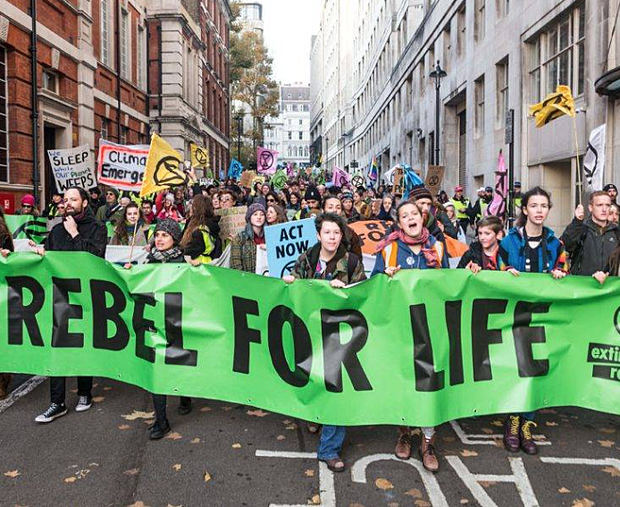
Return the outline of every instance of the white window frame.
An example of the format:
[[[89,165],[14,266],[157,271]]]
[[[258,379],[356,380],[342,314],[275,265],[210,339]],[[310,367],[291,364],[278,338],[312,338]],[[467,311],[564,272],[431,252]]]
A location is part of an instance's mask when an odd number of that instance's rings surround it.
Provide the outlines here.
[[[474,0],[474,36],[476,41],[478,42],[482,41],[485,37],[486,33],[486,0]]]
[[[101,0],[100,5],[100,33],[101,37],[100,44],[100,55],[101,63],[107,66],[110,66],[111,55],[110,38],[110,0]]]
[[[485,129],[485,77],[484,74],[474,81],[474,100],[475,104],[474,127],[474,135],[476,139],[484,135]]]
[[[131,18],[129,13],[125,8],[121,8],[120,17],[120,74],[123,79],[127,80],[131,80]]]
[[[496,64],[496,128],[502,128],[505,124],[505,119],[509,104],[508,105],[509,97],[509,58],[506,57]]]
[[[147,59],[146,44],[146,28],[140,24],[137,29],[137,86],[141,89],[146,89],[146,68],[147,64],[146,59]]]

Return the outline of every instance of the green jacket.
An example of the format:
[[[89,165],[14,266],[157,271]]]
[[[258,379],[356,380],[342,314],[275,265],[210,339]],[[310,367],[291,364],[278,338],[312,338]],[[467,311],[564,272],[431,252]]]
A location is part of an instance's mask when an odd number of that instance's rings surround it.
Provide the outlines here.
[[[362,281],[366,279],[363,262],[357,255],[347,252],[345,248],[341,245],[335,257],[328,263],[326,268],[319,279],[328,280],[337,279],[348,285]],[[319,261],[320,247],[320,243],[319,242],[299,257],[291,273],[291,275],[298,279],[314,279],[317,265]]]

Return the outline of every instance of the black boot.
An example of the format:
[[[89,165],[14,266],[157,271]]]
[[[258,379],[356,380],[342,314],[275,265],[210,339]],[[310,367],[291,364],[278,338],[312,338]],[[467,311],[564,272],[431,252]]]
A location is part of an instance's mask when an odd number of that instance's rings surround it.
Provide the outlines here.
[[[191,398],[182,396],[180,399],[180,404],[177,411],[179,415],[185,415],[189,414],[192,410],[192,403]]]
[[[149,438],[152,440],[158,440],[162,438],[172,430],[167,419],[163,421],[156,421],[153,425],[150,430],[150,434]]]

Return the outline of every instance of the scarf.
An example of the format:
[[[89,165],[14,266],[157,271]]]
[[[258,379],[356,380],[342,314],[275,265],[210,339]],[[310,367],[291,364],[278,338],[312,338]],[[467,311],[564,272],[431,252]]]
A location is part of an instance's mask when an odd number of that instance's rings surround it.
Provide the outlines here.
[[[156,262],[167,263],[172,259],[184,254],[178,246],[174,246],[173,248],[163,251],[158,250],[154,249],[149,253],[147,262]]]
[[[400,228],[390,234],[380,242],[377,248],[377,254],[389,244],[398,240],[409,246],[422,245],[421,253],[424,255],[426,262],[428,268],[437,268],[441,266],[437,251],[433,249],[430,243],[430,234],[427,228],[423,227],[421,234],[417,237],[414,238],[406,235]]]

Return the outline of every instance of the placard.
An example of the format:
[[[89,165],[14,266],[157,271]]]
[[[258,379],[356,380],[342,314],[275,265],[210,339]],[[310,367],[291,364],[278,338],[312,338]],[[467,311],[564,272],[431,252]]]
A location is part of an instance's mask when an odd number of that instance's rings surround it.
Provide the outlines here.
[[[77,187],[88,190],[96,186],[97,182],[94,169],[91,158],[90,148],[87,144],[75,148],[47,150],[50,166],[55,179],[57,189],[60,193],[64,193],[69,187]]]
[[[317,236],[314,218],[306,219],[265,227],[265,237],[270,276],[279,278],[290,273],[300,255],[317,243]]]
[[[149,145],[121,145],[102,140],[99,149],[97,173],[99,183],[107,185],[120,190],[134,191],[139,192],[141,188],[145,170],[147,157],[149,152]]]

